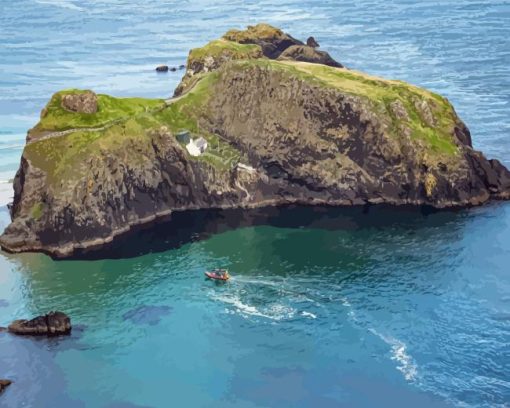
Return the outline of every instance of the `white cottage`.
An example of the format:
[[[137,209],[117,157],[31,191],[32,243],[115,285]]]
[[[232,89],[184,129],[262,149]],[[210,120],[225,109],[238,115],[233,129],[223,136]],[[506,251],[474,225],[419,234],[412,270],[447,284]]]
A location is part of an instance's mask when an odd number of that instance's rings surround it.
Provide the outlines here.
[[[202,137],[197,138],[199,139],[191,139],[190,141],[186,146],[187,149],[191,156],[199,156],[205,152],[208,146],[207,141]]]

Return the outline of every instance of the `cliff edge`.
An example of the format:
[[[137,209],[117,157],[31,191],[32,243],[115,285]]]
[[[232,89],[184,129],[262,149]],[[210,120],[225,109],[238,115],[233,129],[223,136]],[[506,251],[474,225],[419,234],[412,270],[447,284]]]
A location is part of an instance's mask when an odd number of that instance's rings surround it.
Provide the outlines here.
[[[40,121],[28,134],[19,169],[14,182],[15,197],[11,209],[12,222],[0,238],[0,246],[9,252],[41,251],[56,257],[69,257],[77,250],[100,247],[135,225],[147,223],[176,211],[215,208],[255,207],[293,203],[309,205],[359,205],[380,203],[426,205],[438,208],[479,205],[493,199],[508,199],[510,195],[510,172],[496,160],[488,160],[472,147],[470,132],[447,100],[441,96],[403,82],[379,78],[344,68],[327,53],[307,45],[276,28],[261,24],[243,31],[233,30],[202,48],[191,50],[185,74],[172,99],[115,98],[87,91],[67,90],[54,95],[42,112]]]

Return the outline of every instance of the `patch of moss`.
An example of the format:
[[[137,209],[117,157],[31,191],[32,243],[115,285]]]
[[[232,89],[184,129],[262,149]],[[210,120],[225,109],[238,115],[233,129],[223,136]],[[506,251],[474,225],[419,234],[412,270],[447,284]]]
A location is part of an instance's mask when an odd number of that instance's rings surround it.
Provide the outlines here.
[[[30,214],[33,219],[37,221],[38,220],[41,218],[44,211],[45,206],[43,203],[39,202],[33,205],[30,211]]]
[[[232,41],[243,43],[261,39],[272,39],[284,36],[284,34],[281,30],[270,25],[265,23],[261,23],[254,26],[250,26],[245,30],[241,30],[233,29],[229,31],[222,37],[227,40]]]
[[[409,128],[412,138],[424,141],[433,152],[450,156],[455,154],[458,150],[453,138],[453,130],[456,123],[456,115],[451,105],[445,98],[426,90],[401,81],[383,79],[355,71],[302,62],[289,61],[260,60],[240,61],[235,64],[241,67],[255,65],[284,72],[318,86],[337,88],[345,93],[364,98],[370,101],[374,112],[378,112],[382,118],[391,118],[390,133],[397,138],[401,133],[402,126]],[[421,101],[425,100],[430,108],[436,124],[432,125],[423,119],[423,115],[416,106],[416,100]],[[405,108],[409,116],[409,120],[397,118],[393,113],[390,104],[398,99]]]
[[[73,89],[59,92],[53,95],[46,107],[40,121],[32,131],[56,131],[81,128],[85,128],[100,127],[115,120],[121,120],[128,117],[156,109],[164,106],[164,100],[160,99],[132,98],[117,98],[107,95],[98,94],[98,112],[91,114],[71,112],[62,107],[62,96],[69,94],[78,94],[84,91]]]
[[[215,59],[221,56],[225,56],[232,60],[241,59],[260,58],[262,55],[261,47],[254,44],[240,44],[236,42],[219,39],[210,42],[203,47],[192,49],[189,55],[189,61],[191,62],[204,59],[207,57],[211,57]]]

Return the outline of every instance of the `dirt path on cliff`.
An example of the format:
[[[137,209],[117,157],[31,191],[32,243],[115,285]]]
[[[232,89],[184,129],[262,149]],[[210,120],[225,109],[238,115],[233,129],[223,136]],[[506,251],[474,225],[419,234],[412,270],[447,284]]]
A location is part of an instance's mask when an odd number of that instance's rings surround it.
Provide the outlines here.
[[[130,118],[132,116],[128,116],[113,120],[101,126],[96,127],[82,128],[75,128],[63,130],[62,131],[46,132],[42,133],[36,138],[27,142],[27,145],[32,143],[41,141],[46,140],[52,138],[62,137],[76,132],[90,132],[103,131],[109,128]],[[179,95],[181,96],[165,99],[164,102],[164,106],[149,110],[134,116],[137,117],[149,113],[153,113],[164,109],[181,99],[185,95]]]

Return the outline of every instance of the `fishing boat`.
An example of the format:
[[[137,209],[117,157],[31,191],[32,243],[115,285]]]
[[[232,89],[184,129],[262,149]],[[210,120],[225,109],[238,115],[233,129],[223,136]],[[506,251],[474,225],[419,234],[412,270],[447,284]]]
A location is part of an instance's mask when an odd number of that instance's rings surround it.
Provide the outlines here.
[[[205,276],[210,279],[225,281],[227,281],[230,277],[228,270],[224,269],[213,269],[215,270],[207,271],[205,272]]]

